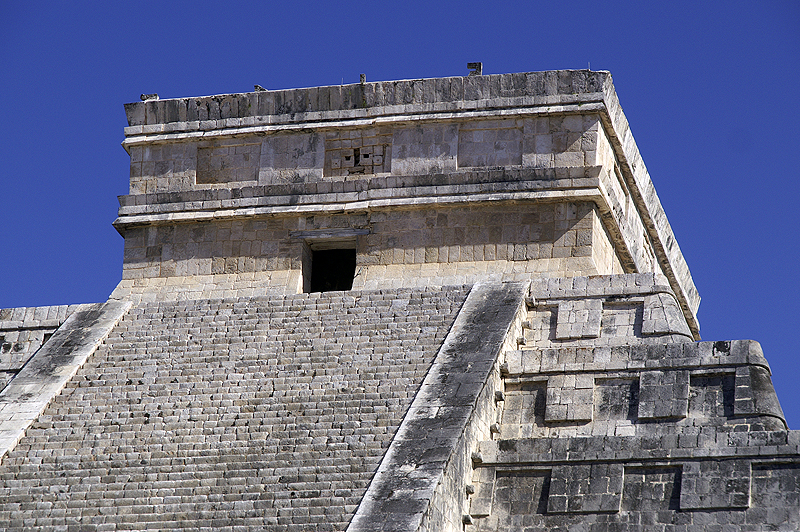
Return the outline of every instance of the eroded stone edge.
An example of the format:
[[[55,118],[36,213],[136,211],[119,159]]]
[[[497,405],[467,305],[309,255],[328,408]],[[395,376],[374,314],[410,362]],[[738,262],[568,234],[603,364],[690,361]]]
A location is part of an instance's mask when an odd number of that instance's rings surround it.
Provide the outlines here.
[[[509,334],[515,323],[519,329],[524,316],[527,283],[480,281],[474,285],[436,357],[378,469],[348,528],[348,532],[401,531],[418,531],[429,520],[435,494],[452,467],[460,469],[470,465],[469,453],[461,452],[469,446],[470,425],[481,424],[488,435],[490,421],[482,424],[475,414],[484,395],[494,396],[494,388],[487,385],[493,372],[498,373],[496,361],[513,334]],[[469,481],[471,469],[460,474],[464,484]],[[451,508],[449,513],[460,516],[466,508]]]

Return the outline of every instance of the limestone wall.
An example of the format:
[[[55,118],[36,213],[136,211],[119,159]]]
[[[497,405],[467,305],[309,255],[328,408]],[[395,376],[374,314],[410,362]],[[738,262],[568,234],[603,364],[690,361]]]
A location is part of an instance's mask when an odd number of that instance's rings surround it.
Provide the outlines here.
[[[658,344],[670,342],[687,342],[692,340],[691,332],[675,297],[663,274],[644,274],[608,275],[585,277],[537,279],[532,283],[525,334],[525,346],[529,349],[549,349],[571,347],[617,346],[634,344]]]
[[[268,187],[288,183],[294,184],[359,179],[374,175],[419,175],[457,171],[466,168],[514,167],[559,168],[571,175],[582,175],[585,167],[599,166],[600,185],[608,197],[612,216],[606,216],[606,231],[618,233],[631,249],[630,268],[642,271],[660,271],[644,228],[597,113],[488,120],[425,122],[412,126],[384,126],[380,128],[338,129],[322,133],[276,133],[263,137],[254,136],[210,141],[190,139],[171,144],[131,147],[131,195],[141,195],[145,204],[164,203],[173,196],[158,193],[264,185]],[[614,253],[611,249],[597,249],[608,263]],[[206,208],[222,207],[221,201],[202,201]],[[314,189],[305,188],[301,193],[319,201]]]
[[[690,333],[664,276],[657,274],[630,274],[576,278],[540,279],[533,281],[517,349],[507,349],[501,355],[498,421],[472,455],[472,485],[468,486],[469,514],[462,517],[466,529],[474,532],[531,529],[643,531],[679,528],[711,530],[794,530],[800,524],[798,470],[799,431],[788,431],[759,345],[754,341],[690,342]],[[550,318],[536,319],[544,310]]]
[[[498,204],[382,210],[363,214],[260,218],[240,221],[214,221],[131,228],[126,232],[123,280],[114,297],[172,297],[176,298],[249,296],[270,293],[288,294],[302,292],[309,265],[303,261],[304,251],[316,242],[333,240],[356,251],[355,289],[367,289],[472,283],[483,277],[501,280],[528,279],[535,274],[553,277],[620,273],[624,271],[593,203],[584,203]]]
[[[614,161],[607,141],[600,146],[606,149],[603,162],[599,160],[598,139],[604,136],[598,113],[537,115],[518,118],[433,121],[355,128],[331,128],[320,125],[312,132],[273,131],[266,135],[241,135],[208,139],[191,137],[177,138],[172,142],[129,146],[131,165],[130,195],[221,187],[234,188],[256,184],[265,185],[333,180],[377,174],[412,175],[444,173],[466,168],[524,167],[545,168],[576,168]]]
[[[600,186],[604,193],[604,197],[608,198],[608,217],[614,219],[615,223],[608,224],[611,229],[621,232],[621,239],[625,241],[633,262],[637,265],[638,272],[664,272],[655,254],[651,237],[636,205],[636,201],[630,186],[624,177],[621,170],[622,166],[613,148],[608,133],[604,128],[600,127],[598,131],[596,164],[601,168],[600,175]]]

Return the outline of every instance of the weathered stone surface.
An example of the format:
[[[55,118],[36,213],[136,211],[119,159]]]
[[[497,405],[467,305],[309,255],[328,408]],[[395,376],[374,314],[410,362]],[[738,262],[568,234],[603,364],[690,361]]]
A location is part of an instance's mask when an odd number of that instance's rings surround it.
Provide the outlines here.
[[[53,334],[58,327],[77,309],[80,305],[59,305],[61,306],[28,307],[0,309],[0,390],[11,380],[30,358]]]
[[[465,488],[469,467],[464,459],[465,451],[474,445],[472,431],[486,432],[487,421],[474,403],[484,395],[494,396],[490,376],[509,334],[514,328],[514,320],[519,320],[523,304],[523,286],[518,283],[503,284],[484,282],[473,287],[430,369],[356,513],[348,528],[348,532],[369,532],[383,530],[387,519],[394,523],[392,530],[409,531],[457,527],[462,503],[459,499]],[[446,474],[458,479],[456,488],[448,493],[435,493]],[[442,502],[451,506],[446,513],[431,518],[430,514],[436,512],[436,496],[446,497]]]
[[[29,360],[0,393],[0,460],[13,448],[31,424],[41,415],[45,408],[89,358],[131,305],[129,302],[110,301],[102,304],[82,305],[75,309],[51,337]]]
[[[699,342],[698,295],[606,72],[558,71],[482,76],[479,63],[470,76],[336,86],[139,102],[126,106],[125,148],[131,156],[129,195],[122,196],[115,226],[125,239],[122,280],[106,304],[0,310],[0,386],[0,452],[0,528],[7,530],[318,530],[450,532],[517,531],[748,531],[800,529],[800,431],[788,431],[760,345],[750,340]],[[346,292],[310,293],[321,273]]]
[[[615,530],[622,525],[631,530],[651,530],[659,526],[709,527],[736,524],[732,530],[791,530],[800,526],[800,512],[794,504],[800,494],[800,431],[789,431],[775,408],[774,390],[769,383],[769,372],[758,344],[748,341],[648,345],[646,338],[629,337],[625,348],[596,348],[522,349],[534,357],[549,356],[564,363],[529,365],[518,362],[509,365],[505,377],[505,398],[501,424],[494,438],[481,442],[473,479],[482,486],[473,519],[475,530],[512,530],[524,523],[526,527],[571,530]],[[569,417],[563,413],[593,400],[585,415]],[[755,410],[753,395],[762,396],[763,412]],[[575,353],[583,349],[582,362],[575,362]],[[755,374],[760,384],[746,383]],[[775,498],[765,504],[767,491]]]
[[[9,531],[34,526],[57,528],[74,524],[131,529],[182,527],[190,528],[238,526],[253,529],[293,530],[311,526],[319,530],[344,530],[464,300],[466,288],[455,289],[342,292],[286,297],[148,304],[131,309],[109,335],[96,354],[75,375],[0,465],[0,520]]]
[[[630,132],[607,72],[562,71],[387,82],[133,103],[125,107],[129,120],[124,145],[131,155],[131,195],[122,197],[117,227],[126,237],[126,280],[238,273],[240,258],[251,254],[225,250],[214,255],[226,263],[223,270],[212,266],[201,249],[199,263],[182,264],[179,249],[175,261],[151,244],[141,245],[137,226],[171,226],[177,221],[209,224],[239,222],[255,216],[285,216],[295,225],[307,217],[353,212],[366,213],[367,217],[423,205],[441,210],[479,204],[556,203],[563,213],[553,218],[557,223],[584,201],[593,203],[596,214],[589,227],[558,228],[550,235],[520,230],[516,237],[478,234],[472,242],[461,242],[456,235],[446,235],[447,245],[417,242],[413,249],[393,246],[377,262],[370,243],[359,251],[365,273],[384,279],[402,280],[411,287],[415,264],[470,263],[470,272],[428,271],[423,277],[433,284],[475,283],[494,261],[514,261],[498,280],[522,280],[520,273],[544,273],[552,277],[643,272],[664,273],[691,334],[698,339],[697,309],[699,297]],[[276,265],[252,267],[245,259],[244,271],[299,271],[295,251],[280,250]],[[668,315],[648,319],[645,334],[669,330]],[[296,289],[297,277],[286,273],[268,285]],[[388,264],[404,265],[389,273],[374,267]],[[392,237],[371,221],[375,236]],[[140,283],[145,292],[159,289],[151,283]],[[118,295],[126,298],[132,291],[124,284]],[[191,247],[192,241],[172,239],[173,243]]]

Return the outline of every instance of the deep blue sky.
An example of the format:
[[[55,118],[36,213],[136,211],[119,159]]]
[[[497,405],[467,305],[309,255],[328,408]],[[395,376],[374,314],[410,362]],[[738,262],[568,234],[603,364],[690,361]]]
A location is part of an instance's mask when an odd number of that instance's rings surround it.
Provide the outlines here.
[[[0,115],[0,308],[104,301],[121,277],[122,239],[111,226],[118,206],[116,196],[127,193],[129,158],[120,145],[126,123],[122,104],[154,91],[164,98],[251,91],[255,83],[274,89],[357,82],[362,71],[369,81],[465,75],[467,61],[483,61],[485,73],[591,68],[610,71],[626,115],[703,300],[699,315],[704,340],[751,338],[762,342],[790,427],[800,429],[800,364],[795,347],[800,326],[798,168],[800,125],[797,99],[800,77],[800,4],[789,0],[752,2],[625,2],[267,2],[139,2],[6,2],[0,11],[0,98],[6,110]]]

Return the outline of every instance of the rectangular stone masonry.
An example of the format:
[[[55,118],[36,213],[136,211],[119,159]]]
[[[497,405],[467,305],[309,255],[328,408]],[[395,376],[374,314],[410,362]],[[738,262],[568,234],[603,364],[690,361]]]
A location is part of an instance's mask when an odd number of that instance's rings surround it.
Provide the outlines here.
[[[457,166],[458,134],[458,124],[444,124],[435,123],[416,125],[412,127],[400,127],[393,130],[391,170],[393,175],[408,175],[438,173],[456,170]]]
[[[544,416],[546,405],[546,395],[547,381],[527,381],[514,385],[506,383],[505,403],[503,411],[503,423],[542,424],[544,420]]]
[[[245,144],[228,144],[220,146],[197,147],[197,165],[196,184],[219,184],[249,181],[257,181],[260,161],[261,142]]]
[[[580,374],[576,375],[556,375],[548,378],[545,414],[545,422],[568,422],[591,421],[593,406],[594,374]]]
[[[648,274],[626,274],[534,279],[531,290],[532,298],[528,301],[529,310],[525,336],[525,349],[561,348],[571,346],[589,347],[608,346],[623,346],[632,343],[658,344],[691,341],[692,337],[685,320],[679,315],[680,320],[661,332],[644,335],[643,316],[664,315],[667,302],[680,312],[674,297],[669,291],[666,278],[652,273]],[[574,310],[586,304],[594,309],[602,308],[598,337],[594,335],[594,324],[586,329],[592,329],[588,336],[582,336],[584,328],[571,324],[571,320],[580,320],[581,316],[576,316]]]
[[[52,327],[45,329],[32,329],[22,328],[14,330],[0,330],[0,371],[16,370],[20,369],[29,358],[52,334],[56,327]]]
[[[492,502],[495,491],[495,468],[477,468],[473,473],[473,484],[475,492],[470,499],[469,514],[474,517],[482,517],[492,514]]]
[[[537,117],[525,120],[522,164],[539,167],[576,167],[595,164],[597,160],[598,142],[598,135],[601,129],[598,115],[594,114],[586,115],[561,115]]]
[[[19,371],[34,353],[51,337],[54,332],[80,305],[61,305],[59,306],[27,307],[0,309],[0,389]]]
[[[463,168],[503,168],[503,174],[492,175],[493,184],[515,181],[509,173],[548,169],[556,178],[521,187],[520,195],[531,197],[592,197],[604,214],[614,244],[610,246],[593,241],[580,251],[557,242],[558,253],[544,259],[586,259],[548,269],[567,275],[659,271],[667,275],[683,312],[688,314],[692,333],[697,336],[696,312],[698,297],[619,106],[609,73],[562,71],[365,83],[324,87],[139,102],[125,106],[129,122],[124,145],[131,155],[131,195],[148,198],[128,197],[116,225],[120,230],[142,224],[164,224],[176,212],[184,220],[204,218],[208,212],[234,217],[251,215],[240,208],[258,205],[259,215],[303,205],[305,211],[360,201],[367,210],[403,204],[398,195],[410,176],[437,176],[436,182],[409,195],[415,198],[447,196],[449,201],[504,201],[517,191],[505,190],[502,197],[476,196],[459,186],[439,186],[439,179],[463,174]],[[195,182],[198,138],[234,141],[253,138],[263,140],[258,185],[248,191],[229,204],[229,198],[188,200],[189,193],[207,190]],[[325,165],[325,134],[374,126],[391,128],[392,161],[386,154],[363,153],[374,158],[371,165],[356,164],[355,147],[352,155],[353,171],[362,166],[365,175],[388,173],[399,179],[374,194],[366,179],[336,179],[333,156]],[[589,257],[597,264],[616,260],[612,270],[591,267]],[[315,186],[300,190],[277,188],[301,183]],[[176,202],[160,192],[179,192]]]
[[[688,401],[688,413],[691,417],[708,418],[715,418],[730,417],[734,415],[735,395],[735,373],[695,373],[690,375],[690,389]]]
[[[763,418],[766,430],[785,430],[784,414],[776,395],[771,380],[769,368],[759,364],[746,367],[737,367],[734,379],[735,387],[733,401],[733,415],[738,416],[758,415],[759,416],[767,415],[771,418]]]
[[[605,268],[586,255],[591,246],[577,245],[576,239],[553,241],[559,226],[563,234],[573,236],[585,230],[592,231],[598,214],[589,203],[545,204],[534,205],[522,212],[515,205],[503,204],[470,207],[422,207],[372,212],[368,214],[316,214],[312,216],[267,216],[241,220],[216,218],[173,225],[141,225],[126,229],[122,284],[115,296],[124,297],[131,293],[144,293],[149,298],[155,286],[158,297],[165,297],[164,286],[177,295],[181,291],[200,293],[230,285],[226,276],[235,276],[231,290],[248,290],[242,296],[302,292],[303,283],[297,281],[302,269],[303,242],[290,236],[290,232],[338,229],[370,229],[369,234],[360,234],[355,240],[357,273],[352,286],[357,289],[383,289],[404,286],[443,286],[467,283],[485,277],[505,280],[526,279],[545,268],[551,275]],[[227,291],[212,297],[232,297],[239,292]]]
[[[624,437],[667,436],[673,439],[666,447],[656,446],[660,453],[670,453],[673,446],[680,451],[697,446],[706,452],[726,439],[720,435],[728,432],[786,430],[784,418],[770,381],[769,372],[757,343],[750,341],[692,343],[683,341],[684,335],[678,335],[679,342],[635,345],[639,338],[627,340],[628,345],[601,347],[566,346],[561,348],[532,346],[526,331],[526,343],[506,353],[503,368],[506,395],[499,432],[500,439],[555,437]],[[527,305],[535,304],[539,310],[528,310],[523,328],[529,330],[536,323],[547,323],[551,300],[527,299]]]
[[[700,461],[684,463],[682,471],[680,501],[681,510],[746,508],[750,505],[751,465],[749,461],[741,460]]]
[[[640,373],[638,418],[643,419],[670,418],[682,418],[687,417],[689,397],[689,371],[672,371],[656,370],[654,371],[644,371]]]
[[[140,146],[130,147],[131,160],[130,169],[130,194],[150,194],[152,198],[157,193],[195,188],[198,142],[183,142],[179,143]],[[222,144],[242,144],[241,138],[234,141],[223,141],[218,144],[206,143],[205,147]]]
[[[504,120],[478,120],[461,123],[459,127],[458,153],[457,160],[459,168],[470,167],[485,167],[522,165],[522,157],[523,119],[506,119]]]
[[[546,407],[546,381],[528,381],[517,384],[506,384],[505,403],[502,414],[501,427],[501,438],[505,439],[533,437],[545,434],[544,423]]]
[[[632,378],[604,378],[595,380],[593,417],[591,424],[580,426],[578,434],[598,436],[635,436],[637,429],[637,413],[639,389],[638,379]]]
[[[569,465],[553,466],[547,509],[548,513],[615,513],[619,511],[623,484],[623,464],[593,464],[591,465]]]
[[[635,420],[637,416],[637,405],[639,405],[640,387],[638,379],[609,378],[596,380],[594,392],[594,410],[593,421],[610,420]]]
[[[535,514],[544,514],[547,510],[548,499],[551,476],[550,470],[518,470],[516,471],[497,471],[495,484],[496,488],[493,509],[495,514],[503,521],[514,516],[527,516]]]
[[[674,296],[670,294],[661,293],[645,296],[642,325],[642,335],[653,335],[677,333],[692,336],[688,326],[680,308]]]
[[[669,291],[668,279],[659,273],[645,273],[562,278],[537,278],[532,281],[531,293],[537,300],[544,299],[571,297],[593,297],[650,294],[655,291]]]
[[[643,512],[652,511],[680,510],[681,467],[626,467],[624,473],[622,504],[622,511],[639,511]]]
[[[642,336],[641,328],[642,322],[642,304],[637,302],[631,302],[627,303],[611,303],[604,305],[603,311],[602,328],[600,335],[611,339],[615,338],[619,340],[611,344],[621,345],[625,345],[627,338]]]
[[[738,416],[756,413],[755,404],[755,400],[753,396],[753,391],[751,387],[751,368],[747,366],[741,366],[736,368],[735,379],[734,406],[734,414]]]
[[[589,299],[585,300],[572,300],[559,302],[556,329],[556,339],[595,338],[600,336],[601,321],[603,316],[603,302],[599,299]]]
[[[762,517],[766,514],[772,522],[782,524],[786,530],[800,530],[800,463],[770,464],[757,464],[753,463],[751,481],[751,511],[759,511]]]
[[[298,133],[270,135],[265,138],[262,145],[261,162],[259,173],[259,183],[264,185],[292,183],[307,181],[318,181],[322,179],[324,159],[324,136],[320,133]]]
[[[535,306],[529,309],[527,320],[527,326],[524,332],[526,341],[525,345],[528,349],[535,348],[540,348],[544,346],[551,346],[555,337],[555,333],[557,326],[558,310],[557,306]]]

